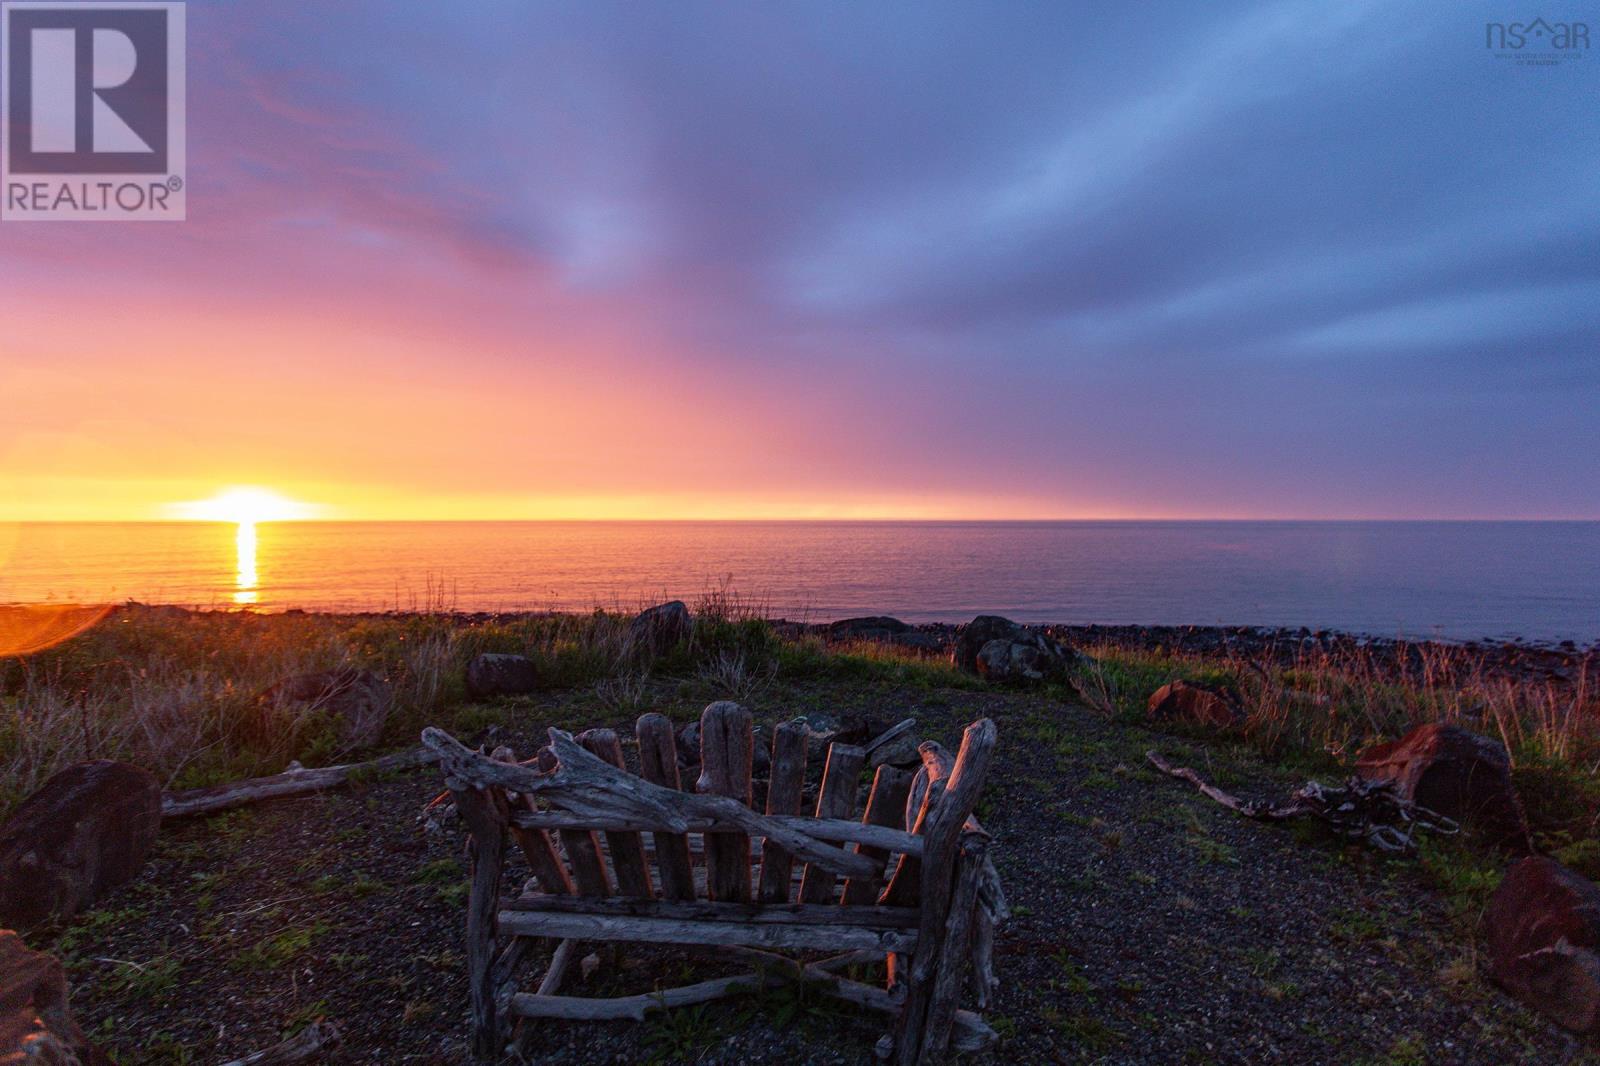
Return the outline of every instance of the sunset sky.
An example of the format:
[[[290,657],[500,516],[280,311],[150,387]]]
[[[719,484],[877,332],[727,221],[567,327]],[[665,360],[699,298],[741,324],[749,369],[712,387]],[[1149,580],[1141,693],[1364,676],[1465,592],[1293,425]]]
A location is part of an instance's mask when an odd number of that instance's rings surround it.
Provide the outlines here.
[[[1517,3],[785,4],[276,3],[189,3],[188,221],[180,224],[0,224],[0,519],[149,519],[233,485],[262,485],[342,518],[729,517],[1600,517],[1600,55],[1548,69],[1497,62],[1484,48],[1484,22],[1534,14]]]

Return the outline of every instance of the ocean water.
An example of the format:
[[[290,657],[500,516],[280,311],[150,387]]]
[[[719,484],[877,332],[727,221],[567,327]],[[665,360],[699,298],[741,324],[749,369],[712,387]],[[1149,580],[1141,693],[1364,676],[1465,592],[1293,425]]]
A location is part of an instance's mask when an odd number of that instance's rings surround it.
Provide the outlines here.
[[[1595,641],[1600,638],[1600,523],[1592,522],[971,522],[263,523],[253,528],[211,523],[0,524],[0,602],[144,602],[223,607],[383,610],[442,606],[467,610],[627,608],[729,586],[773,616],[816,621],[869,613],[889,613],[910,621],[964,621],[979,613],[1000,613],[1025,622],[1310,626],[1387,636]]]

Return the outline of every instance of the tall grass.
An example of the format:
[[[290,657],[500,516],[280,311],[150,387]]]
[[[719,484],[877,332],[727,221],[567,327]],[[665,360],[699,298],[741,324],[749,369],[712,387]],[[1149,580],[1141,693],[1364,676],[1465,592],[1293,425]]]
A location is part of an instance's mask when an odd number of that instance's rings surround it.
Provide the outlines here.
[[[1377,649],[1368,647],[1302,648],[1285,655],[1207,657],[1196,654],[1151,652],[1108,644],[1086,649],[1095,661],[1081,672],[1078,685],[1085,701],[1104,712],[1131,720],[1141,717],[1154,689],[1174,678],[1232,685],[1242,697],[1246,717],[1240,731],[1242,738],[1270,755],[1313,753],[1344,763],[1369,744],[1398,737],[1420,723],[1446,722],[1501,739],[1512,758],[1515,776],[1536,823],[1556,838],[1592,835],[1600,816],[1600,683],[1585,663],[1570,680],[1510,676],[1470,648],[1436,643]]]
[[[349,753],[340,747],[338,724],[325,715],[285,706],[265,696],[270,687],[295,674],[350,668],[374,671],[389,683],[394,698],[382,746],[411,745],[424,724],[448,724],[451,711],[467,703],[462,679],[467,661],[481,652],[515,653],[533,658],[543,685],[553,688],[593,687],[600,704],[619,707],[642,707],[651,671],[699,679],[732,696],[747,698],[771,682],[781,644],[756,601],[744,599],[725,584],[710,590],[694,605],[695,622],[688,638],[651,661],[641,661],[627,638],[629,614],[611,612],[523,614],[489,618],[454,613],[443,587],[431,590],[424,611],[385,615],[261,614],[130,605],[110,613],[98,626],[50,649],[22,658],[0,659],[0,814],[62,767],[84,759],[113,758],[148,767],[169,787],[188,787],[282,770],[291,759],[319,766]]]

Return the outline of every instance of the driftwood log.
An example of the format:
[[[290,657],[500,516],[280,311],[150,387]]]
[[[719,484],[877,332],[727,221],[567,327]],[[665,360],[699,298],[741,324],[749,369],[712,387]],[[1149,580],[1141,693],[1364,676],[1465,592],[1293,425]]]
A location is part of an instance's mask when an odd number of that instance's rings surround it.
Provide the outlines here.
[[[162,797],[162,815],[163,819],[205,814],[268,799],[314,792],[341,786],[367,776],[413,768],[437,762],[438,754],[426,748],[420,748],[364,762],[309,769],[293,764],[283,773],[216,786],[164,793]]]
[[[1410,854],[1416,850],[1416,831],[1424,830],[1447,835],[1460,831],[1457,822],[1403,799],[1392,781],[1351,777],[1343,787],[1326,786],[1314,781],[1305,784],[1284,802],[1240,799],[1204,780],[1194,769],[1173,766],[1152,749],[1146,756],[1151,765],[1166,775],[1188,782],[1213,801],[1248,818],[1265,821],[1282,821],[1304,817],[1316,818],[1344,839],[1358,840],[1387,853]]]

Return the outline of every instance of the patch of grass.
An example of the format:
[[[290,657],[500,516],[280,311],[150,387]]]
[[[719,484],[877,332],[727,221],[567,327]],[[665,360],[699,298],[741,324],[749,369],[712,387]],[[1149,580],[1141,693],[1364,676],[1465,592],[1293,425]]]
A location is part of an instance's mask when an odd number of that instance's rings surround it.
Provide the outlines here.
[[[460,862],[453,858],[442,858],[425,863],[411,876],[411,882],[419,884],[443,884],[460,880],[464,875]]]
[[[285,1038],[295,1036],[314,1023],[328,1017],[329,1007],[327,1000],[319,1000],[295,1010],[285,1021],[283,1028]]]
[[[1239,861],[1236,852],[1231,846],[1209,837],[1191,837],[1188,842],[1201,861],[1210,865],[1237,865]]]
[[[1429,1061],[1422,1038],[1413,1033],[1396,1039],[1390,1046],[1381,1061],[1387,1066],[1427,1066]]]
[[[385,882],[370,877],[363,873],[353,877],[337,874],[324,874],[312,882],[312,891],[320,895],[339,895],[359,899],[385,891],[389,887]]]
[[[277,969],[295,960],[307,950],[316,939],[326,934],[331,927],[321,921],[308,925],[289,929],[265,938],[240,953],[229,963],[234,969],[250,971]]]
[[[1425,836],[1419,842],[1418,864],[1426,880],[1443,893],[1450,905],[1452,913],[1458,920],[1475,928],[1479,916],[1503,877],[1503,862],[1499,856],[1477,851],[1462,839]]]
[[[701,1051],[720,1039],[721,1029],[705,1003],[693,1006],[654,1012],[649,1018],[645,1035],[645,1044],[649,1057],[646,1061],[654,1066],[694,1061]]]
[[[138,1000],[159,1000],[175,986],[180,966],[179,960],[167,953],[153,960],[139,962],[122,960],[109,960],[115,971],[105,981],[107,988],[114,993]]]
[[[1552,858],[1592,881],[1600,881],[1600,840],[1590,837],[1555,849],[1552,853]]]
[[[1084,1012],[1064,1013],[1047,1007],[1040,1010],[1041,1018],[1066,1040],[1070,1041],[1087,1050],[1103,1052],[1119,1045],[1124,1038],[1098,1017]]]
[[[460,908],[465,907],[470,897],[470,884],[464,881],[441,886],[435,892],[436,899],[447,906],[454,908]]]
[[[1379,939],[1383,933],[1383,925],[1370,913],[1349,908],[1343,908],[1333,911],[1328,927],[1330,934],[1346,942],[1361,943]]]

